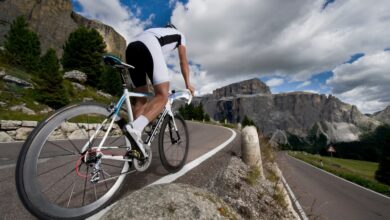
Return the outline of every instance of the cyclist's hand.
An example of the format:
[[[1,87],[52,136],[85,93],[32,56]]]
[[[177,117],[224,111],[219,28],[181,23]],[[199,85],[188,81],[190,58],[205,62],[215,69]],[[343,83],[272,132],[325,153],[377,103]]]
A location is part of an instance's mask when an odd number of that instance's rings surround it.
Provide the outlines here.
[[[195,92],[195,87],[194,87],[191,85],[187,85],[187,89],[190,90],[190,91],[193,97],[195,94],[194,95]]]

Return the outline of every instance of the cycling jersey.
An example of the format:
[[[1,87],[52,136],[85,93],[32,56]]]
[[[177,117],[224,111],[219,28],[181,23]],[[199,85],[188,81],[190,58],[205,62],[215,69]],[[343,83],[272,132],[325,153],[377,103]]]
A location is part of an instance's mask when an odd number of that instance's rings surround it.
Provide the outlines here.
[[[169,81],[168,69],[166,64],[164,55],[174,50],[180,45],[185,46],[186,43],[184,35],[179,31],[173,28],[153,28],[146,30],[136,37],[136,40],[128,45],[126,52],[126,62],[136,68],[129,73],[135,87],[146,86],[146,74],[154,85]]]

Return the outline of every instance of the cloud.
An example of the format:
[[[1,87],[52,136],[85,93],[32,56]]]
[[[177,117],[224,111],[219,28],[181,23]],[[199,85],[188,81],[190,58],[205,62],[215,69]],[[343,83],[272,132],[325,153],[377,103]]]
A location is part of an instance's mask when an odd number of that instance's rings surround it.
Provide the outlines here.
[[[390,2],[386,0],[377,0],[374,5],[370,0],[358,1],[353,0],[337,1],[311,0],[292,1],[278,0],[269,1],[265,0],[245,0],[241,1],[231,0],[189,0],[187,4],[178,2],[175,6],[171,19],[186,36],[189,57],[206,71],[207,82],[213,82],[228,78],[237,79],[246,78],[250,75],[265,76],[282,76],[294,81],[304,81],[310,79],[313,74],[333,69],[347,61],[353,54],[360,53],[369,54],[387,47],[390,45],[389,39],[384,36],[390,36],[390,16],[388,12]]]
[[[374,53],[368,54],[353,63],[346,63],[337,67],[333,70],[334,76],[325,82],[333,88],[332,93],[336,95],[346,102],[357,105],[360,110],[364,112],[371,113],[383,109],[390,104],[390,51],[380,51]]]
[[[304,82],[298,85],[297,88],[300,88],[305,87],[311,85],[311,81],[304,81]]]
[[[284,79],[280,78],[273,78],[265,82],[269,87],[273,87],[282,85],[284,83]]]
[[[98,20],[106,24],[111,26],[126,39],[127,42],[130,42],[136,35],[144,30],[146,26],[150,24],[153,18],[153,14],[145,22],[136,17],[141,14],[141,9],[136,7],[134,9],[134,14],[128,7],[124,5],[118,0],[112,0],[108,1],[104,0],[76,0],[82,8],[80,13],[85,16],[89,18]]]

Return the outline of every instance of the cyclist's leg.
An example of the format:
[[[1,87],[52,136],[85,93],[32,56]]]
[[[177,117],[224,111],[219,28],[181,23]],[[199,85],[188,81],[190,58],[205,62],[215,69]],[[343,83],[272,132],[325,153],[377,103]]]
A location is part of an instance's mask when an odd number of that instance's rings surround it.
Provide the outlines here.
[[[126,50],[126,62],[129,64],[134,66],[135,68],[134,70],[130,70],[130,76],[135,87],[135,92],[148,92],[148,89],[146,79],[146,74],[148,67],[153,67],[153,62],[152,57],[147,47],[141,41],[137,41],[129,44]],[[147,98],[135,98],[135,104],[133,108],[133,114],[135,119],[136,119],[143,114],[144,109],[147,102]]]
[[[147,98],[136,98],[133,110],[133,114],[135,119],[136,119],[141,115],[142,115],[145,109],[147,101]],[[140,93],[148,92],[148,86],[142,86],[134,89],[135,92],[142,92]]]
[[[164,82],[157,85],[154,85],[155,95],[146,105],[143,115],[150,121],[154,120],[161,112],[166,104],[168,100],[169,82]]]

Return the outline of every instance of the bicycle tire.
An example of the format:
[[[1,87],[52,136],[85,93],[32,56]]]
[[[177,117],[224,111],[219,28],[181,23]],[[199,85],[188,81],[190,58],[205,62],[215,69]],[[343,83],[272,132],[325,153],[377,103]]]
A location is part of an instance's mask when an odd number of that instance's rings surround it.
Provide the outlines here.
[[[176,114],[174,117],[178,130],[180,139],[175,143],[175,138],[178,138],[177,134],[174,130],[174,127],[172,121],[172,117],[168,116],[165,118],[163,123],[161,126],[159,136],[159,143],[158,141],[160,159],[163,166],[168,172],[173,173],[178,172],[185,164],[188,155],[189,147],[189,135],[186,123],[184,119],[180,115]],[[173,153],[168,154],[169,149],[172,149],[172,147],[176,147],[176,149],[180,149],[181,155],[178,159],[171,159]],[[178,152],[178,150],[175,151]],[[176,163],[173,162],[176,161]]]
[[[85,178],[83,179],[78,175],[81,170],[82,164],[76,165],[83,156],[77,155],[75,150],[79,148],[78,142],[82,142],[87,138],[71,139],[67,136],[68,140],[61,140],[51,139],[52,136],[63,123],[75,120],[83,120],[83,117],[77,118],[83,114],[91,114],[95,120],[109,116],[110,113],[106,107],[95,103],[83,103],[65,107],[57,111],[47,119],[41,122],[33,131],[24,144],[18,158],[15,177],[17,190],[19,197],[24,205],[32,214],[40,219],[83,219],[97,212],[108,205],[117,195],[123,185],[126,177],[123,173],[129,171],[130,167],[129,163],[122,161],[114,164],[110,162],[105,165],[108,169],[100,171],[102,176],[113,174],[114,170],[119,173],[118,177],[113,179],[115,182],[108,188],[110,182],[108,177],[104,184],[106,189],[105,193],[101,193],[101,188],[104,187],[102,182],[98,186],[88,180],[88,168],[89,164],[85,163]],[[65,169],[71,166],[70,174],[57,181],[72,181],[73,186],[68,202],[66,198],[61,198],[65,192],[65,187],[56,186],[57,182],[53,185],[53,181],[64,173],[59,172],[53,173],[52,164],[57,168],[61,167],[62,161],[65,157],[72,160],[67,165],[63,165]],[[78,191],[79,186],[75,189],[78,176],[84,186],[84,192]],[[59,191],[60,188],[62,192],[55,201],[51,201],[52,193]],[[124,141],[116,129],[118,135],[105,139],[110,141],[114,138],[123,142]],[[94,184],[93,186],[89,186],[94,192],[92,196],[86,192],[87,184]],[[75,207],[76,203],[82,198],[81,206]],[[47,182],[50,183],[50,188],[41,186]],[[108,168],[107,167],[119,164],[117,168]],[[70,144],[73,141],[72,145],[77,148],[71,150]],[[71,167],[77,157],[75,168]],[[101,138],[100,133],[97,133],[96,139]],[[61,146],[61,143],[65,143],[69,141],[68,145]],[[96,201],[92,201],[89,197],[95,197]],[[67,207],[63,207],[63,202],[67,202]],[[44,177],[50,173],[50,178]],[[83,205],[90,200],[93,202]],[[104,126],[101,131],[106,132]],[[97,198],[100,192],[102,197]],[[65,155],[66,150],[70,155]],[[57,154],[61,151],[64,155]],[[72,176],[73,180],[67,180]],[[88,126],[93,124],[82,124]],[[72,171],[77,171],[76,175]],[[77,125],[82,123],[76,122]],[[61,201],[56,204],[57,200]],[[65,182],[67,186],[69,182]],[[71,202],[73,202],[69,208]]]

